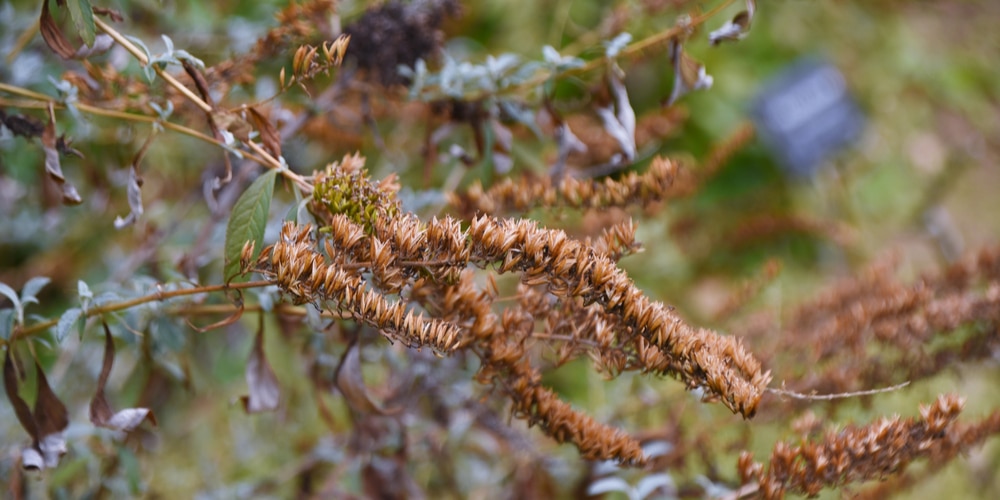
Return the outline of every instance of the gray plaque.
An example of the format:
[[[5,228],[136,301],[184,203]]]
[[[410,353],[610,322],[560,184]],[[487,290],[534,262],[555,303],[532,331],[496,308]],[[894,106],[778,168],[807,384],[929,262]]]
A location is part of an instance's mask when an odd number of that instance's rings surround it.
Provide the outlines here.
[[[864,117],[848,91],[844,77],[836,68],[822,60],[808,59],[794,64],[766,85],[755,100],[752,109],[752,115],[761,137],[776,155],[781,164],[794,176],[811,177],[829,156],[855,141],[860,135],[864,126]]]

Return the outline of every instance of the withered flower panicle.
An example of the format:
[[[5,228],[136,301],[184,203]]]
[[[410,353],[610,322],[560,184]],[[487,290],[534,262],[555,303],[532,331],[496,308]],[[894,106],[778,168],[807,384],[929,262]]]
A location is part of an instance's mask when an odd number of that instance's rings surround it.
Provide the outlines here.
[[[770,376],[737,339],[689,325],[664,304],[650,300],[614,262],[637,247],[631,222],[611,227],[599,240],[580,242],[560,230],[545,229],[526,219],[505,219],[482,215],[471,220],[467,228],[449,216],[424,222],[401,209],[393,182],[370,182],[359,156],[348,156],[317,176],[311,209],[323,225],[317,233],[312,227],[285,223],[278,242],[264,250],[253,268],[301,302],[309,302],[347,315],[380,330],[387,338],[414,347],[430,347],[441,353],[468,348],[483,360],[478,380],[493,383],[510,397],[515,415],[539,426],[557,441],[574,443],[586,458],[613,458],[632,465],[644,462],[639,444],[626,434],[573,410],[542,385],[525,349],[535,341],[561,343],[560,363],[586,352],[601,369],[612,376],[630,369],[677,377],[690,389],[698,388],[746,418],[753,417]],[[603,193],[588,192],[587,196],[600,196],[603,204],[670,190],[677,167],[667,160],[658,160],[651,175],[670,180],[652,186],[635,177],[623,184],[606,183]],[[495,284],[483,291],[474,285],[474,268],[520,274],[521,301],[497,314]],[[535,333],[538,318],[547,318],[543,332]]]
[[[783,498],[786,493],[815,496],[824,488],[836,487],[876,479],[882,479],[901,472],[916,459],[948,460],[962,450],[980,443],[988,434],[1000,431],[998,414],[988,417],[980,425],[962,426],[955,423],[964,403],[964,399],[953,395],[940,395],[933,404],[920,406],[920,418],[882,417],[865,426],[847,426],[842,429],[828,431],[821,440],[804,442],[797,445],[779,442],[775,445],[767,466],[754,461],[749,453],[745,452],[739,458],[739,471],[744,484],[757,483],[763,498]]]

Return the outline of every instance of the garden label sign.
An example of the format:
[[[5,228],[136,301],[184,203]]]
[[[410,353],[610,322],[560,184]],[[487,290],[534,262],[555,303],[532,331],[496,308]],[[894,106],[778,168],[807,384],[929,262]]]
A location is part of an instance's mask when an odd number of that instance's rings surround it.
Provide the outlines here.
[[[828,157],[855,141],[861,134],[864,124],[864,117],[848,91],[844,77],[836,68],[824,61],[816,59],[808,59],[793,64],[766,85],[755,100],[751,113],[760,135],[786,170],[792,175],[799,177],[808,177],[813,175]]]

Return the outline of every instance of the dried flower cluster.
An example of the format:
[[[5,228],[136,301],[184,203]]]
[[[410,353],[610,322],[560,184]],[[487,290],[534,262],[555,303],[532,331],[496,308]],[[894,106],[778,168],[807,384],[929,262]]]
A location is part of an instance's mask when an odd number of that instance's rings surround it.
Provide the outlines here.
[[[956,263],[938,275],[926,275],[912,284],[901,283],[893,277],[895,267],[889,259],[879,263],[857,278],[845,280],[814,300],[802,304],[792,315],[781,336],[773,336],[774,325],[768,323],[745,329],[744,334],[750,338],[765,337],[781,340],[772,346],[765,338],[755,344],[768,346],[764,350],[777,366],[802,366],[777,361],[785,352],[792,353],[811,368],[804,373],[779,370],[778,377],[793,381],[789,388],[802,392],[832,393],[854,391],[907,380],[919,380],[933,375],[960,361],[970,361],[989,358],[999,345],[1000,303],[1000,248],[990,247]],[[881,349],[871,350],[873,344],[879,345]]]
[[[478,353],[485,361],[481,378],[500,380],[515,402],[515,413],[543,427],[554,439],[574,441],[588,457],[616,458],[629,463],[639,462],[638,446],[554,399],[554,394],[539,385],[537,372],[528,363],[523,341],[532,335],[537,314],[548,307],[550,335],[564,336],[568,327],[577,332],[564,338],[596,344],[596,359],[610,374],[633,368],[678,377],[689,388],[700,388],[746,418],[753,416],[770,377],[736,339],[689,326],[663,304],[649,300],[609,258],[634,245],[632,228],[629,224],[612,229],[593,247],[571,239],[562,231],[539,228],[534,222],[481,216],[472,220],[466,231],[451,217],[423,223],[411,214],[400,214],[393,182],[372,183],[365,175],[361,157],[348,157],[318,176],[312,207],[323,223],[325,257],[318,250],[311,228],[286,224],[279,241],[264,250],[253,268],[301,301],[344,312],[383,331],[386,336],[412,346],[429,346],[443,352],[466,347]],[[492,311],[492,293],[480,292],[471,285],[470,265],[520,274],[525,302],[498,315]],[[415,303],[436,317],[429,319],[414,312]],[[244,247],[244,264],[249,264],[252,247]],[[384,296],[397,293],[401,301],[390,303]],[[571,357],[575,352],[573,346],[563,350],[563,358]],[[609,437],[596,445],[591,436]]]
[[[742,453],[739,462],[740,475],[744,484],[756,482],[764,499],[782,498],[787,493],[816,496],[821,489],[887,477],[902,471],[913,461],[920,458],[949,459],[961,450],[980,443],[986,434],[1000,432],[995,415],[984,420],[982,424],[969,427],[958,426],[955,422],[964,404],[964,399],[951,395],[942,395],[933,404],[920,407],[920,418],[881,418],[866,426],[847,426],[842,429],[828,431],[821,440],[792,445],[782,442],[776,444],[766,467],[762,464],[754,461],[749,453]]]
[[[645,206],[651,203],[692,191],[694,179],[690,172],[671,160],[663,157],[657,157],[646,172],[642,174],[631,172],[619,179],[605,178],[601,180],[566,177],[555,179],[527,175],[514,179],[508,177],[495,183],[486,191],[478,182],[461,195],[453,194],[449,196],[450,203],[464,214],[486,213],[490,214],[523,213],[537,207],[602,208],[634,206]]]

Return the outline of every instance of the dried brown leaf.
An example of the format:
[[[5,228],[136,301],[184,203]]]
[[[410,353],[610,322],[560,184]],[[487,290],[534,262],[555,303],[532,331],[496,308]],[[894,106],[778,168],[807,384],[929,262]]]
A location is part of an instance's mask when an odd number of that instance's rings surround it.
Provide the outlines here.
[[[185,71],[191,78],[194,83],[202,99],[211,106],[213,105],[213,101],[209,89],[207,81],[204,76],[198,68],[192,64],[186,59],[182,61],[182,66]]]
[[[143,181],[141,176],[139,175],[137,166],[134,162],[130,169],[128,185],[127,186],[127,196],[130,209],[130,213],[125,217],[117,216],[114,222],[115,229],[122,229],[137,222],[138,218],[142,215],[143,211],[141,192],[141,188]]]
[[[724,41],[738,41],[745,37],[749,30],[751,22],[756,10],[756,4],[755,0],[746,0],[746,10],[739,12],[732,20],[728,21],[718,29],[713,31],[709,35],[709,40],[712,45],[717,45]]]
[[[704,65],[686,54],[680,41],[673,38],[670,47],[670,56],[674,69],[674,86],[667,105],[672,105],[679,99],[692,91],[710,88],[714,81],[712,77],[706,73]]]
[[[34,409],[30,410],[18,392],[18,375],[8,347],[4,365],[4,383],[8,398],[14,408],[19,421],[32,438],[32,444],[22,450],[21,462],[23,467],[29,469],[43,469],[57,466],[60,458],[67,450],[63,433],[68,424],[68,413],[66,407],[53,392],[40,365],[35,361],[37,385],[37,391]]]
[[[123,22],[124,20],[123,16],[118,10],[104,7],[100,7],[94,6],[92,9],[94,14],[106,17],[110,19],[115,22]]]
[[[3,372],[4,376],[4,385],[7,396],[21,425],[32,438],[33,441],[37,440],[38,432],[30,408],[18,392],[19,380],[18,370],[11,357],[11,348],[9,345],[5,356]]]
[[[45,169],[49,178],[59,185],[62,191],[62,202],[67,205],[75,205],[81,203],[82,199],[73,185],[66,181],[61,169],[60,156],[60,149],[57,140],[55,128],[54,110],[50,104],[49,109],[49,120],[42,134],[42,143],[45,156]],[[67,149],[68,147],[63,139],[63,149]]]
[[[224,319],[203,327],[197,327],[189,321],[187,323],[189,326],[200,333],[203,333],[232,324],[239,320],[242,316],[244,312],[244,305],[241,300],[238,310]]]
[[[132,430],[148,419],[154,425],[158,425],[155,416],[149,408],[127,408],[114,413],[106,398],[105,389],[115,357],[115,350],[112,336],[108,325],[102,321],[105,333],[105,348],[101,372],[99,376],[95,393],[90,405],[90,421],[97,426],[127,432]]]
[[[39,363],[35,362],[38,389],[34,409],[34,418],[39,437],[43,440],[48,436],[62,432],[68,425],[68,412],[65,406],[54,393],[48,383],[46,376]]]
[[[262,114],[255,108],[250,107],[248,109],[250,118],[255,128],[259,131],[261,140],[265,148],[276,158],[281,157],[281,138],[280,134],[277,130],[271,123],[269,119]]]
[[[64,59],[69,59],[73,58],[77,51],[70,43],[63,34],[57,25],[49,9],[49,3],[47,0],[42,2],[42,9],[39,21],[39,28],[42,36],[47,45],[58,55]]]
[[[215,124],[222,130],[230,131],[237,140],[245,143],[249,141],[249,135],[253,130],[250,124],[245,120],[236,114],[225,110],[221,110],[212,113],[211,117]]]
[[[277,379],[267,360],[263,347],[263,323],[261,323],[258,330],[245,372],[245,376],[249,389],[249,395],[241,397],[245,412],[250,414],[276,410],[280,400],[280,390]]]

